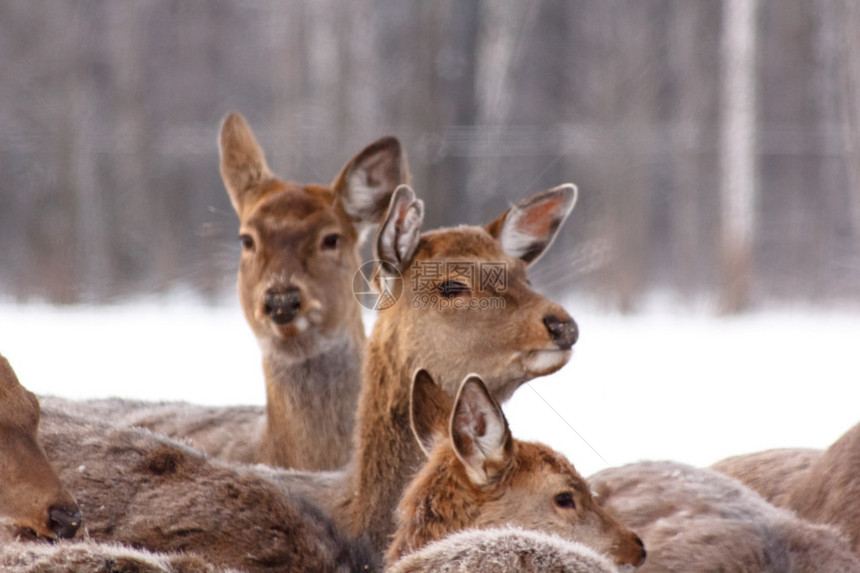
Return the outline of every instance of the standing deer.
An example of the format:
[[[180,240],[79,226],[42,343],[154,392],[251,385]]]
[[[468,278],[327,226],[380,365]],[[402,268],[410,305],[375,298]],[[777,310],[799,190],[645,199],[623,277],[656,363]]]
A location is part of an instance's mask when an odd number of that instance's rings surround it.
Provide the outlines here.
[[[640,569],[640,573],[675,571],[690,573],[731,572],[744,573],[860,573],[860,561],[853,555],[847,542],[837,530],[829,526],[810,523],[791,512],[773,506],[738,481],[712,470],[696,468],[673,462],[642,462],[601,471],[589,479],[599,503],[610,513],[637,531],[648,548],[648,560]]]
[[[584,544],[597,552],[607,554],[619,565],[640,566],[645,559],[645,550],[641,540],[629,529],[610,516],[593,500],[588,483],[564,457],[545,445],[513,439],[501,408],[477,374],[464,379],[455,400],[435,384],[427,371],[419,370],[414,379],[410,412],[415,436],[428,461],[406,489],[397,511],[397,529],[386,556],[387,563],[393,564],[408,554],[460,530],[512,526],[554,534]]]
[[[186,439],[213,455],[231,460],[313,470],[338,469],[348,461],[360,382],[360,364],[365,342],[360,306],[353,294],[353,278],[360,265],[358,249],[363,228],[380,221],[396,186],[408,179],[407,160],[397,139],[387,136],[371,144],[349,161],[329,187],[285,182],[271,173],[263,152],[246,120],[236,112],[224,119],[220,134],[220,172],[240,222],[239,233],[242,249],[238,275],[238,289],[241,306],[262,350],[267,400],[266,407],[208,408],[188,404],[131,402],[116,399],[64,406],[87,416],[94,415],[129,426],[142,426],[171,437]]]
[[[774,504],[796,512],[799,516],[814,522],[835,526],[847,535],[853,552],[860,558],[860,473],[860,423],[849,430],[825,451],[798,449],[780,449],[726,459],[712,466],[717,470],[737,478],[756,490]]]
[[[51,465],[37,436],[40,417],[39,403],[36,396],[22,387],[8,361],[0,355],[0,519],[3,523],[1,529],[14,536],[24,538],[39,537],[51,539],[74,537],[82,521],[81,513],[71,494],[63,487],[57,473]]]
[[[420,365],[428,370],[446,391],[454,395],[463,376],[473,369],[481,371],[492,395],[505,400],[523,381],[559,370],[569,359],[577,333],[575,324],[565,310],[533,291],[527,281],[526,270],[550,244],[575,203],[575,187],[567,185],[536,194],[516,204],[488,227],[459,227],[432,231],[422,235],[423,205],[408,187],[400,187],[393,196],[385,220],[377,232],[376,257],[388,266],[388,273],[401,272],[403,291],[397,304],[380,311],[368,343],[362,368],[362,382],[351,462],[340,472],[296,472],[258,465],[246,470],[279,486],[283,493],[310,497],[353,538],[367,534],[377,555],[382,554],[394,529],[393,512],[412,473],[420,467],[423,457],[409,426],[409,395],[414,371]],[[107,447],[89,453],[98,462],[86,479],[77,479],[79,499],[101,496],[102,480],[118,480],[144,492],[151,487],[144,474],[116,476],[110,471],[111,457],[119,454]],[[56,425],[42,429],[47,450],[59,466],[70,475],[84,462],[65,447],[68,432]],[[482,285],[457,272],[457,264],[502,263],[507,269],[504,286]],[[445,307],[412,303],[427,293],[412,277],[419,277],[423,265],[440,266],[445,273],[429,282],[440,303],[447,300]],[[139,511],[118,499],[105,505],[103,522]],[[469,308],[468,301],[492,299],[503,302],[480,309]],[[375,279],[392,282],[393,274]],[[456,300],[467,308],[455,308],[451,301]]]

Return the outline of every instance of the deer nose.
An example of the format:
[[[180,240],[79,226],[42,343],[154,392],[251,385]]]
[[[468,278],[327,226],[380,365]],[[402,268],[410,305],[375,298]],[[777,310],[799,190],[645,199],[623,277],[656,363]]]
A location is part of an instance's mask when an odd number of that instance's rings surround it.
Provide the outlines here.
[[[58,538],[64,539],[74,537],[82,522],[82,514],[77,506],[71,509],[58,506],[54,506],[49,509],[49,528],[56,534]]]
[[[296,286],[290,286],[284,290],[268,289],[264,295],[264,312],[271,320],[277,324],[282,325],[286,324],[293,320],[301,307],[301,292]]]
[[[568,317],[562,318],[555,315],[550,315],[545,317],[543,321],[555,344],[561,349],[566,350],[571,348],[578,338],[578,328],[573,319]]]
[[[644,543],[642,542],[641,538],[637,535],[634,540],[637,545],[641,548],[641,554],[640,558],[638,562],[633,564],[635,567],[639,567],[645,562],[647,554]]]

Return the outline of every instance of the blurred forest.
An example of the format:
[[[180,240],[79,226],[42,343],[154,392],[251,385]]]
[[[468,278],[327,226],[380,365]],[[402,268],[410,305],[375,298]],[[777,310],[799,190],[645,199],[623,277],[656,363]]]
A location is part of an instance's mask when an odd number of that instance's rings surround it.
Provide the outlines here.
[[[426,200],[429,225],[488,222],[518,197],[571,180],[580,186],[580,202],[556,245],[534,271],[534,282],[546,291],[584,293],[625,311],[634,311],[650,293],[668,291],[682,299],[714,301],[723,311],[738,311],[774,300],[819,304],[860,301],[860,3],[855,0],[579,0],[559,1],[245,0],[3,0],[0,13],[0,296],[17,300],[100,303],[186,288],[214,300],[233,288],[238,257],[237,222],[219,177],[216,136],[221,118],[230,110],[243,111],[259,136],[274,171],[288,180],[329,182],[354,153],[384,133],[398,135],[408,151],[415,190]]]

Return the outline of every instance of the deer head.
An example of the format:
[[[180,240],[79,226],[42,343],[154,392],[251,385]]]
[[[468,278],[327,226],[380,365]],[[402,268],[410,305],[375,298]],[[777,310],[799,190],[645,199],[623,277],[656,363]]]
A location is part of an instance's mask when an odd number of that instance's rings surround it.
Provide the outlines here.
[[[401,355],[411,357],[410,369],[420,366],[430,371],[443,388],[451,394],[456,391],[463,374],[470,371],[481,371],[493,395],[500,401],[506,400],[518,386],[529,379],[556,371],[568,361],[578,336],[577,325],[564,309],[535,292],[528,283],[527,270],[549,248],[576,201],[576,187],[568,183],[539,193],[518,202],[485,227],[464,226],[434,230],[422,234],[423,204],[408,186],[398,186],[377,236],[375,251],[379,264],[375,282],[378,292],[398,301],[378,314],[377,325],[382,330],[397,331],[397,343],[401,348]]]
[[[418,370],[414,378],[410,406],[411,423],[417,441],[429,459],[404,493],[398,512],[399,526],[387,556],[391,562],[427,543],[464,528],[486,528],[510,525],[551,533],[580,542],[612,557],[617,564],[640,565],[646,558],[642,542],[633,532],[606,513],[594,500],[587,482],[564,457],[545,445],[514,440],[501,408],[478,375],[469,375],[463,381],[454,400],[436,384],[425,370]]]
[[[64,489],[56,472],[51,465],[37,437],[40,414],[39,404],[36,396],[22,387],[8,361],[0,355],[0,519],[11,524],[20,537],[69,538],[74,536],[82,521],[80,510],[69,492]]]
[[[397,138],[385,137],[369,145],[348,162],[330,186],[308,185],[283,181],[270,172],[261,148],[245,119],[234,112],[224,120],[220,134],[220,170],[233,206],[240,220],[239,236],[242,246],[238,277],[239,296],[245,315],[264,351],[278,349],[298,358],[320,352],[332,337],[344,332],[363,340],[359,306],[352,294],[352,281],[359,264],[358,248],[363,227],[380,221],[396,186],[408,179],[406,159]]]

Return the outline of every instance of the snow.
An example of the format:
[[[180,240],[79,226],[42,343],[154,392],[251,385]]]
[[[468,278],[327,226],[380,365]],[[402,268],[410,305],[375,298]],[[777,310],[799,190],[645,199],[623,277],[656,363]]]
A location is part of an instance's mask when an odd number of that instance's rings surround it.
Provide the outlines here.
[[[860,313],[812,310],[771,311],[724,319],[693,311],[659,309],[632,316],[615,315],[575,301],[565,305],[580,325],[581,335],[570,363],[554,375],[536,380],[519,389],[505,408],[514,437],[542,441],[565,453],[585,476],[609,466],[645,459],[668,459],[705,466],[726,456],[776,447],[826,447],[860,419],[857,348],[860,338]],[[113,307],[70,307],[0,304],[0,352],[10,360],[23,384],[37,393],[79,398],[117,396],[155,400],[184,400],[205,404],[263,404],[265,397],[258,347],[235,301],[214,307],[186,301],[136,303]]]

